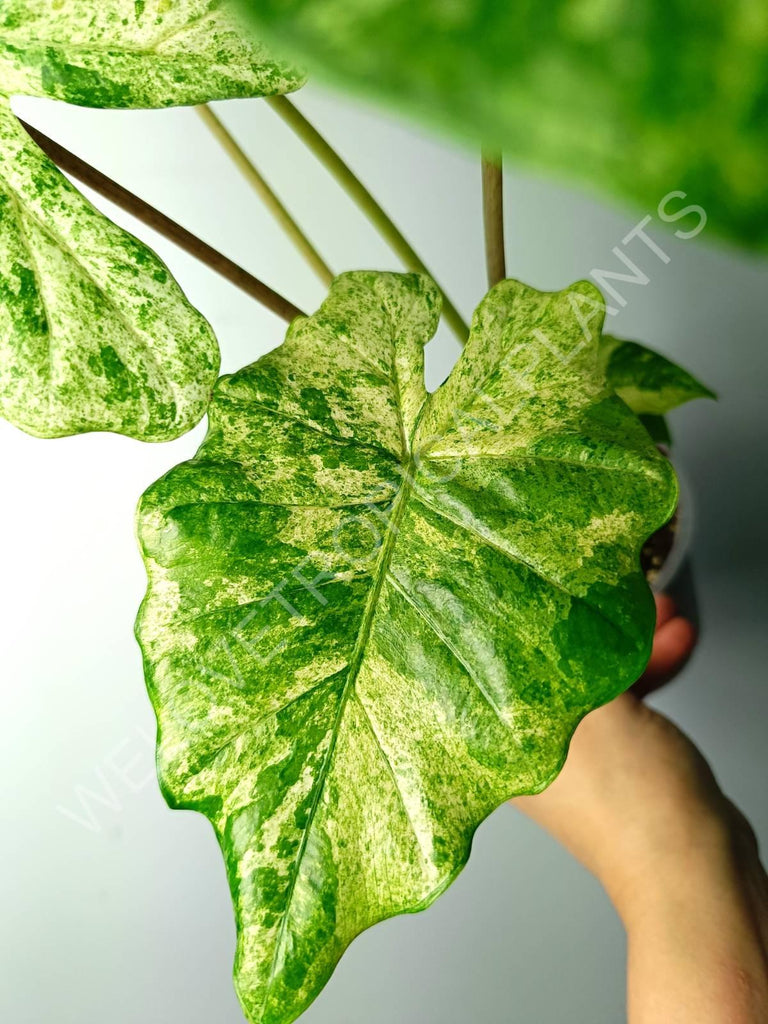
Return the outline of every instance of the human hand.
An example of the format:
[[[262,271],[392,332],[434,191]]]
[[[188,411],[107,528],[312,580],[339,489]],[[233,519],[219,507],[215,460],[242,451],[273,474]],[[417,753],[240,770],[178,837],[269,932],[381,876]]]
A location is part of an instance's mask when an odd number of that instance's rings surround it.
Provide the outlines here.
[[[613,898],[619,898],[619,890],[630,890],[635,875],[650,869],[661,849],[676,843],[682,852],[693,839],[714,827],[722,814],[722,799],[708,766],[691,742],[668,720],[642,703],[638,696],[657,689],[677,673],[690,656],[697,640],[692,625],[677,614],[673,601],[664,595],[657,598],[657,621],[652,654],[645,673],[632,690],[588,715],[576,730],[563,771],[544,793],[512,802],[551,833],[605,884]]]
[[[668,719],[645,705],[640,698],[674,676],[696,646],[693,627],[676,613],[673,601],[663,596],[657,599],[657,629],[649,669],[633,690],[587,716],[575,732],[564,771],[543,794],[515,799],[512,803],[552,834],[601,881],[627,928],[630,942],[629,1005],[632,1023],[751,1024],[768,1021],[768,885],[751,828],[744,817],[722,793],[707,763],[693,743]]]

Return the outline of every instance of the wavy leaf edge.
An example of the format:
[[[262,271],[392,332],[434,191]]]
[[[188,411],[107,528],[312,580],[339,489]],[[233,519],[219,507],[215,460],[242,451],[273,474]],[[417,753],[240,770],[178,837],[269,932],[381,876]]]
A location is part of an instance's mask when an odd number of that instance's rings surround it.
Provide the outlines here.
[[[375,924],[403,913],[416,913],[426,909],[452,884],[468,863],[476,830],[499,806],[516,796],[541,792],[556,778],[565,762],[572,737],[579,723],[589,712],[611,700],[629,687],[641,673],[650,655],[655,612],[650,589],[645,587],[643,602],[638,601],[637,616],[644,621],[645,643],[637,656],[636,663],[617,672],[613,689],[571,715],[557,720],[555,754],[541,767],[534,785],[511,785],[506,795],[477,820],[468,832],[459,855],[454,857],[451,866],[427,894],[420,899],[378,914],[359,929],[328,963],[328,968],[299,1007],[290,1008],[284,1013],[274,1013],[265,1007],[261,1014],[254,1013],[247,982],[241,975],[244,959],[242,910],[232,890],[233,904],[238,925],[238,943],[234,970],[235,986],[248,1019],[261,1024],[286,1024],[300,1016],[321,992],[350,942]],[[158,772],[163,795],[171,808],[201,810],[211,822],[225,860],[229,864],[226,835],[211,815],[199,806],[199,799],[192,797],[187,799],[173,788],[169,779],[165,778],[162,751],[165,738],[163,728],[158,717]],[[136,633],[142,651],[150,694],[157,713],[159,709],[150,682],[153,671],[152,660],[143,636],[148,616],[153,583],[150,569],[150,583],[137,620]],[[677,483],[672,469],[664,459],[661,477],[667,485],[666,517],[672,514],[677,502]],[[211,405],[212,415],[209,436],[216,430],[216,402],[232,380],[258,364],[260,360],[235,374],[219,379]],[[325,302],[313,317],[299,318],[289,328],[286,343],[303,327],[322,318]],[[654,529],[649,529],[647,535],[635,540],[633,547],[634,563],[639,566],[641,548]],[[138,511],[139,535],[145,510],[145,494]],[[192,465],[201,457],[204,463],[205,441],[192,462],[181,465]],[[581,282],[582,289],[600,295],[588,282]],[[146,493],[161,485],[174,473],[173,469]],[[355,276],[355,272],[339,276],[332,289],[341,281]],[[508,286],[511,282],[502,282],[490,295]],[[482,303],[473,322],[473,332],[477,327]],[[560,296],[566,292],[536,293],[546,296]],[[142,540],[145,560],[152,558]],[[380,275],[390,277],[403,277],[416,275]]]

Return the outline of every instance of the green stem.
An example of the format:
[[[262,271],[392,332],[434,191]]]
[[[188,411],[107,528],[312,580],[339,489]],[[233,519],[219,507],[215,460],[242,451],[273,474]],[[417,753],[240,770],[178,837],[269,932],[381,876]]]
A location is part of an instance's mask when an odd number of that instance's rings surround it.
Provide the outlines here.
[[[489,288],[493,286],[506,277],[504,229],[503,188],[503,176],[501,155],[482,153],[482,181],[486,260]]]
[[[267,97],[267,101],[277,113],[306,145],[353,199],[409,269],[434,277],[388,215],[350,168],[313,126],[285,96]],[[461,342],[465,342],[468,335],[468,328],[457,310],[444,293],[443,311],[445,318]]]
[[[196,108],[200,116],[211,132],[243,175],[254,188],[281,227],[294,244],[321,281],[327,286],[332,282],[334,274],[256,167],[210,106],[204,105]]]

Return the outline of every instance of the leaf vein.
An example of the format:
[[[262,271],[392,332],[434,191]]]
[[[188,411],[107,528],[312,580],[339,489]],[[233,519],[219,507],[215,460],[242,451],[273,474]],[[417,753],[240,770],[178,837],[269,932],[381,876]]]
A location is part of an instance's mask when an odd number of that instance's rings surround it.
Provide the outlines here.
[[[422,607],[417,603],[401,581],[390,571],[387,575],[388,580],[393,587],[417,613],[434,634],[450,652],[462,667],[504,727],[509,729],[513,726],[507,719],[495,700],[487,691],[474,671],[464,659],[458,649],[447,637],[442,630]]]
[[[429,852],[423,848],[423,838],[416,826],[409,811],[394,768],[383,746],[380,738],[365,704],[357,691],[353,691],[353,697],[361,709],[373,739],[391,778],[396,795],[425,862],[429,862]]]

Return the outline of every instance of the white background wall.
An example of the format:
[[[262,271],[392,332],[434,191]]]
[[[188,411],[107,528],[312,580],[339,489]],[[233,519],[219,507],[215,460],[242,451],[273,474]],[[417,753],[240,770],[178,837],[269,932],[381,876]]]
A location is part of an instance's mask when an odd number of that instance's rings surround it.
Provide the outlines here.
[[[145,584],[133,533],[133,510],[141,491],[167,468],[195,452],[204,427],[174,443],[154,447],[107,434],[39,442],[0,422],[2,577],[0,598],[0,769],[3,785],[0,855],[0,1019],[19,1024],[212,1024],[237,1024],[242,1018],[230,981],[234,933],[223,865],[209,824],[196,814],[168,811],[153,780],[153,723],[131,627]],[[726,788],[768,841],[766,794],[766,472],[766,264],[717,247],[706,231],[697,242],[682,242],[659,228],[655,233],[673,259],[666,267],[640,246],[629,252],[651,277],[647,287],[626,286],[627,306],[609,325],[614,332],[648,342],[681,361],[721,393],[720,404],[698,403],[673,417],[678,449],[698,496],[696,563],[704,631],[698,654],[679,682],[657,701],[701,743]],[[356,940],[329,986],[303,1020],[310,1024],[461,1024],[470,1021],[552,1024],[612,1024],[623,1017],[624,943],[621,927],[596,883],[536,828],[505,806],[479,829],[471,863],[451,890],[427,913],[388,921]],[[26,118],[171,215],[310,311],[321,301],[322,290],[191,110],[132,113],[82,111],[42,100],[16,104]],[[328,135],[407,232],[467,316],[485,291],[479,177],[475,155],[311,87],[296,102]],[[613,208],[516,169],[507,174],[508,272],[540,288],[559,288],[599,267],[618,267],[612,250],[646,211]],[[218,109],[336,269],[399,266],[359,213],[263,102],[224,104]],[[281,342],[284,324],[131,219],[108,211],[156,248],[219,334],[225,372],[234,370]],[[442,379],[459,349],[445,331],[428,349],[430,382]]]

